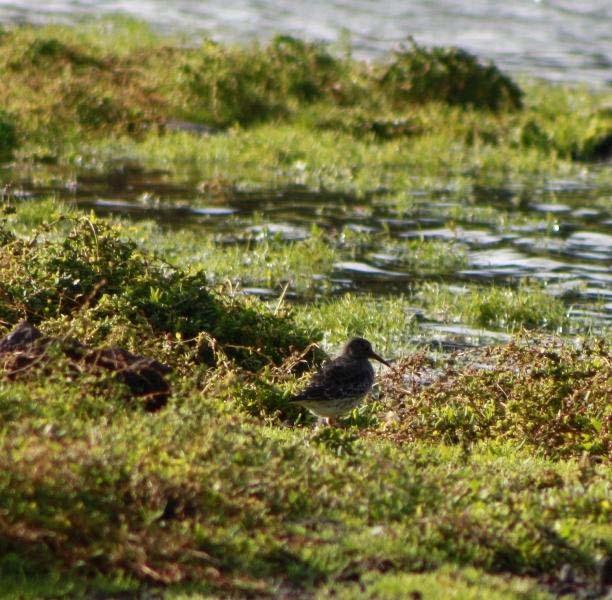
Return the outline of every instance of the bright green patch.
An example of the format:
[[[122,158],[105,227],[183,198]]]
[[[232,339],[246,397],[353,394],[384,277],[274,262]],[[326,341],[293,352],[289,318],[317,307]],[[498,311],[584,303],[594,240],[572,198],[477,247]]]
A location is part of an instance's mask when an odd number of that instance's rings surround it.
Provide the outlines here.
[[[430,275],[442,277],[459,271],[467,265],[467,258],[465,249],[459,244],[444,242],[432,241],[387,239],[380,242],[380,251],[383,255],[382,260],[394,268],[409,273],[421,276]],[[376,254],[373,259],[381,260]]]
[[[172,263],[205,271],[211,284],[227,284],[237,292],[242,287],[254,286],[267,288],[280,294],[285,286],[291,291],[307,294],[317,286],[325,286],[325,282],[318,281],[330,273],[337,255],[336,242],[316,227],[304,231],[306,239],[295,241],[284,241],[282,236],[269,231],[263,224],[253,231],[245,233],[233,243],[224,243],[213,234],[187,229],[165,232],[150,224],[126,224],[132,236],[148,247],[161,253]]]
[[[561,301],[547,293],[543,288],[534,284],[522,284],[517,289],[497,287],[482,288],[470,287],[460,288],[428,283],[420,288],[418,295],[425,306],[438,318],[446,319],[451,317],[479,327],[503,329],[515,332],[521,329],[543,329],[560,333],[569,327],[567,309]]]
[[[408,598],[423,598],[429,600],[479,600],[485,597],[494,600],[544,600],[554,597],[536,585],[533,580],[523,579],[510,580],[502,576],[491,576],[473,568],[461,569],[445,568],[431,573],[416,574],[381,574],[374,572],[369,572],[364,576],[359,584],[336,584],[320,594],[322,598],[333,592],[335,597],[349,599],[357,597],[381,600],[402,600]]]
[[[405,348],[409,339],[415,332],[414,309],[408,299],[402,295],[384,298],[367,295],[346,294],[338,298],[297,308],[295,314],[296,321],[309,329],[315,337],[322,335],[325,345],[337,349],[350,337],[361,336],[370,340],[378,352],[387,355],[394,352],[399,348]]]

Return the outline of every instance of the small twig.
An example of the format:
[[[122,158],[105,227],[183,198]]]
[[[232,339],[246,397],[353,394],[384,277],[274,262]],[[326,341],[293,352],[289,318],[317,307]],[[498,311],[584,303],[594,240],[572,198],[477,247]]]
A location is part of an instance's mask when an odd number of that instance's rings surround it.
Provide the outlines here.
[[[506,399],[507,401],[509,398],[509,397],[507,393],[505,391],[498,383],[495,384],[498,389],[499,389]]]

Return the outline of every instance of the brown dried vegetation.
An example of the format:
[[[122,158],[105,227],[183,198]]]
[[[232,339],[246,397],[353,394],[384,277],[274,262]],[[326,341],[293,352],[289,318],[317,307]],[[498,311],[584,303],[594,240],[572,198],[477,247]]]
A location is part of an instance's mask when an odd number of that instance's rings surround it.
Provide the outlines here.
[[[393,420],[381,428],[381,435],[402,443],[427,440],[456,444],[471,444],[482,440],[511,441],[531,448],[546,456],[562,457],[588,455],[607,456],[611,449],[611,426],[612,360],[608,344],[603,340],[585,342],[580,348],[555,340],[534,337],[516,341],[506,345],[453,356],[443,367],[435,367],[423,354],[404,360],[384,380],[383,393],[393,411]]]

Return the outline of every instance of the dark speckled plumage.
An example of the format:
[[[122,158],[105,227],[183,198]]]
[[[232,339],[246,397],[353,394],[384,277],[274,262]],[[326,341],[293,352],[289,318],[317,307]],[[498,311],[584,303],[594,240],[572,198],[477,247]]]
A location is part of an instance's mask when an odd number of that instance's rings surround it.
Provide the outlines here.
[[[325,417],[331,425],[333,419],[346,413],[356,407],[370,390],[374,382],[374,370],[368,359],[372,358],[389,366],[387,362],[374,352],[369,341],[362,338],[353,338],[346,345],[342,354],[338,357],[324,365],[320,371],[314,374],[308,386],[290,401],[302,405],[318,416]]]

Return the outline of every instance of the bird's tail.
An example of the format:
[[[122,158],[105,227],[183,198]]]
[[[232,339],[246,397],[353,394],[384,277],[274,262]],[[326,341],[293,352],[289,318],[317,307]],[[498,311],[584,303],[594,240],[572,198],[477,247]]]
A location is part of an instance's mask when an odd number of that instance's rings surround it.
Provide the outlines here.
[[[300,393],[301,394],[294,395],[290,397],[287,401],[287,403],[292,403],[296,404],[302,402],[304,399],[303,395]]]

